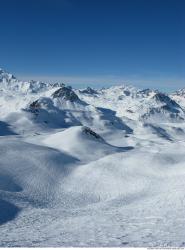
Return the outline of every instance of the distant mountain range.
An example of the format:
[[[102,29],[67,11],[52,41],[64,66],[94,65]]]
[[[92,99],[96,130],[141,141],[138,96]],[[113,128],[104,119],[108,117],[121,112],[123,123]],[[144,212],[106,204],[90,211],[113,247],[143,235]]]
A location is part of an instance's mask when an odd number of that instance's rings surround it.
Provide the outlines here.
[[[43,128],[63,128],[80,125],[87,126],[97,131],[102,130],[122,130],[126,133],[131,133],[137,124],[153,123],[157,124],[166,123],[182,123],[185,119],[185,89],[182,89],[169,95],[156,90],[146,89],[141,90],[134,87],[125,85],[113,86],[108,88],[96,89],[89,87],[85,89],[75,89],[62,83],[47,83],[39,81],[20,81],[12,74],[0,69],[0,120],[14,127],[14,132],[19,134],[22,122],[24,121],[24,131],[41,130]]]

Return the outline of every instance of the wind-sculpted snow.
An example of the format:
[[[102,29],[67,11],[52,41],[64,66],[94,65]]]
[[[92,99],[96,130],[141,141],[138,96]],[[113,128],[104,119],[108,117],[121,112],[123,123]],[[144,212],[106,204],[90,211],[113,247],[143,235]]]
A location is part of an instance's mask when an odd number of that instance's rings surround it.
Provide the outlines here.
[[[168,95],[157,90],[146,89],[142,90],[131,86],[114,86],[109,88],[97,89],[90,88],[78,90],[60,83],[48,83],[33,81],[21,81],[11,74],[0,69],[0,247],[91,247],[103,247],[107,246],[116,247],[185,247],[184,233],[185,229],[184,217],[185,195],[185,129],[184,114],[185,106],[184,89]]]

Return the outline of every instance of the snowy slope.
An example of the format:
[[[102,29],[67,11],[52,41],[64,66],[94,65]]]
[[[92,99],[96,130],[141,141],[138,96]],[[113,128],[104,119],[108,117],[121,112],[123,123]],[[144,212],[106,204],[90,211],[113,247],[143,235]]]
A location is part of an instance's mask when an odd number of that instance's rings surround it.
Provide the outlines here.
[[[150,247],[174,247],[185,247],[184,238],[185,172],[185,124],[184,120],[185,100],[184,89],[168,95],[157,90],[141,89],[124,85],[100,89],[87,88],[78,90],[60,83],[48,83],[33,81],[19,81],[15,76],[0,69],[0,247],[60,247],[89,246]]]
[[[131,149],[131,147],[116,147],[109,144],[100,136],[88,127],[83,127],[79,126],[77,127],[72,127],[63,131],[47,137],[44,141],[44,143],[48,146],[54,147],[54,148],[66,151],[66,152],[70,153],[74,156],[83,161],[94,161],[104,156],[118,152],[125,151]]]

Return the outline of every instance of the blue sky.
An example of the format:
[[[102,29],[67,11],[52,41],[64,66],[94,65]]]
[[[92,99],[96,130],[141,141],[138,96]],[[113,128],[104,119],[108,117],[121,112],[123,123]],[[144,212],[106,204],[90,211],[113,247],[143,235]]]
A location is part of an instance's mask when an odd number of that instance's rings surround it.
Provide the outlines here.
[[[185,0],[0,0],[1,11],[0,20],[0,67],[1,67],[13,73],[21,79],[35,79],[51,81],[62,81],[77,86],[107,86],[113,84],[129,83],[142,88],[146,87],[157,88],[168,91],[176,89],[185,86]]]

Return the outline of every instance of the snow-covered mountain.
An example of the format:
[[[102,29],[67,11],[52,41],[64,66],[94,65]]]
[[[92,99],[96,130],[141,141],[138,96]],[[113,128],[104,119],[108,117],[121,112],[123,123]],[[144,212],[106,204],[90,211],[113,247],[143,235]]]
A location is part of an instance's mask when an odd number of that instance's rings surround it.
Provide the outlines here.
[[[56,88],[61,87],[65,84],[61,83],[47,83],[39,81],[29,80],[31,81],[22,81],[18,80],[15,76],[7,72],[2,69],[0,69],[0,91],[7,92],[11,92],[9,93],[16,92],[22,94],[32,93],[36,93],[48,90],[52,88]]]
[[[45,109],[46,113],[50,109],[54,109],[57,116],[56,108],[60,110],[80,110],[84,113],[90,113],[94,111],[96,115],[102,111],[102,108],[114,111],[116,116],[120,118],[126,117],[130,119],[143,121],[148,120],[152,121],[175,122],[184,120],[184,110],[179,98],[184,99],[184,91],[181,90],[169,96],[156,90],[152,90],[148,89],[140,90],[130,86],[115,86],[108,88],[104,88],[99,90],[90,88],[79,90],[72,89],[72,88],[61,83],[46,83],[38,81],[31,81],[25,82],[17,80],[16,77],[11,74],[6,72],[1,69],[0,72],[0,89],[1,93],[0,97],[1,101],[0,103],[1,107],[5,109],[6,114],[12,111],[18,111],[24,109],[30,105],[30,109],[33,111],[35,105],[37,104],[37,110]],[[88,115],[86,114],[86,118],[88,121]],[[7,100],[9,104],[7,108]]]
[[[185,161],[185,90],[183,89],[168,95],[157,90],[147,89],[138,89],[132,86],[123,85],[99,89],[90,88],[82,89],[75,89],[62,83],[48,83],[37,81],[21,81],[11,74],[1,69],[0,74],[0,246],[26,246],[50,247],[59,246],[146,246],[184,246],[184,219]]]
[[[81,100],[71,87],[63,86],[57,90],[48,97],[41,97],[37,100],[30,104],[27,110],[33,113],[35,122],[45,123],[49,126],[58,127],[65,127],[77,125],[81,125],[93,127],[93,128],[98,130],[109,129],[119,129],[127,131],[125,132],[130,132],[133,130],[126,126],[120,118],[116,116],[115,112],[104,108],[96,107]]]
[[[158,122],[167,122],[171,121],[171,122],[179,120],[184,120],[184,111],[182,107],[173,100],[166,94],[160,92],[156,90],[144,89],[146,90],[139,90],[133,87],[125,86],[117,86],[97,91],[96,89],[96,94],[88,95],[83,92],[79,91],[78,92],[82,100],[95,105],[95,106],[99,106],[112,109],[116,111],[116,113],[120,118],[125,116],[131,119],[144,121],[147,120],[154,121],[158,120]]]
[[[181,89],[175,92],[170,95],[173,100],[174,100],[185,109],[185,88]]]

